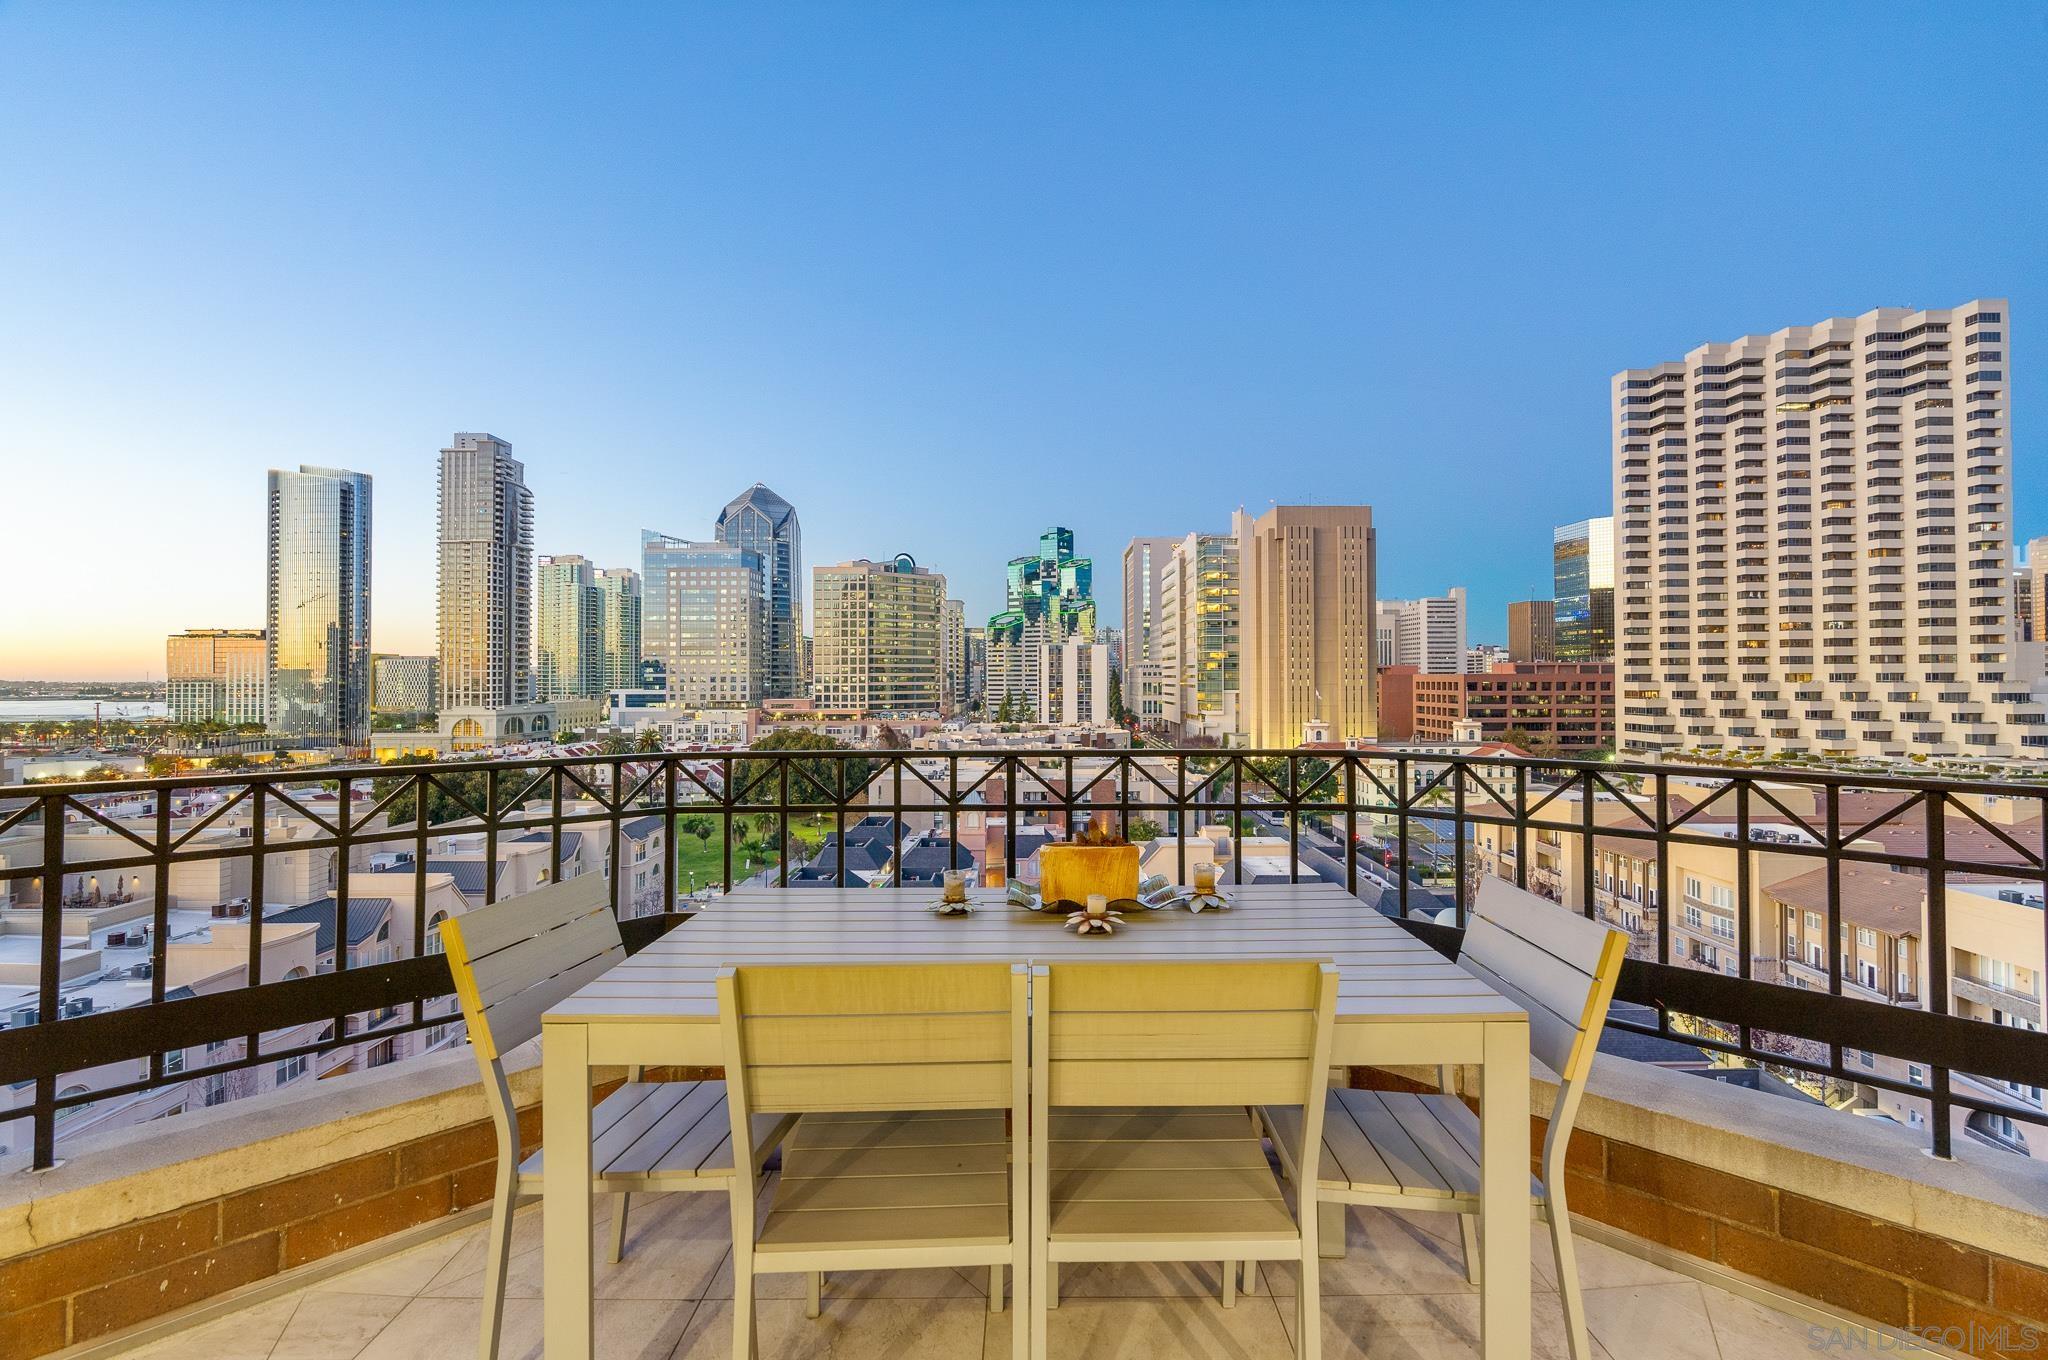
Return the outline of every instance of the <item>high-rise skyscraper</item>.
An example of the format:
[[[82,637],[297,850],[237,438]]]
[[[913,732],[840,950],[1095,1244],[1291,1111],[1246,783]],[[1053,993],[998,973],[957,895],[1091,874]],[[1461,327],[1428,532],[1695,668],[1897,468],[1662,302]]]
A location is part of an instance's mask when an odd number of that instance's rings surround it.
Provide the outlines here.
[[[600,569],[596,571],[596,583],[600,593],[600,678],[604,691],[639,687],[642,655],[642,588],[639,572],[624,568]]]
[[[642,657],[660,662],[670,704],[692,708],[752,707],[767,698],[771,630],[767,564],[761,552],[725,542],[693,542],[643,530],[642,539]]]
[[[1680,360],[1613,377],[1614,493],[1619,521],[1620,747],[1634,753],[1696,747],[1900,758],[1911,755],[2038,755],[2048,742],[2041,704],[2019,669],[2009,580],[2012,472],[2006,353],[2009,307],[2003,300],[1973,300],[1951,309],[1883,309],[1699,347]]]
[[[967,637],[963,601],[948,598],[944,603],[941,625],[942,715],[952,716],[966,710],[968,674]]]
[[[371,477],[345,470],[304,466],[295,471],[271,470],[268,475],[268,523],[265,687],[268,725],[273,734],[359,750],[368,746],[370,685]]]
[[[442,712],[458,709],[494,710],[530,702],[533,692],[530,665],[532,642],[533,497],[523,481],[523,465],[511,456],[511,445],[487,433],[457,433],[449,446],[440,450],[438,628]]]
[[[2029,578],[2029,602],[2026,611],[2030,639],[2037,642],[2048,642],[2048,535],[2030,540],[2027,550],[2027,571]]]
[[[1468,657],[1466,600],[1464,588],[1453,588],[1441,597],[1379,601],[1376,606],[1376,634],[1388,634],[1391,639],[1391,653],[1387,664],[1413,666],[1422,674],[1457,674],[1465,672]]]
[[[1553,660],[1555,656],[1554,625],[1554,601],[1547,599],[1512,602],[1508,607],[1508,656],[1515,662],[1540,662]]]
[[[1161,663],[1160,642],[1158,636],[1160,599],[1168,566],[1177,541],[1174,537],[1134,537],[1126,547],[1123,558],[1123,616],[1124,648],[1122,661],[1125,667]]]
[[[1171,544],[1161,572],[1154,640],[1159,665],[1160,721],[1182,739],[1225,738],[1238,731],[1242,622],[1238,540],[1231,534],[1191,533]]]
[[[1240,724],[1253,747],[1292,747],[1302,741],[1311,724],[1336,741],[1375,735],[1375,541],[1370,506],[1276,506],[1255,517],[1239,510],[1233,520],[1238,543],[1241,599]]]
[[[1610,515],[1559,527],[1554,532],[1554,648],[1560,661],[1607,661],[1614,656],[1615,520]]]
[[[604,689],[602,643],[603,602],[592,563],[578,554],[542,555],[537,562],[538,627],[535,672],[536,698],[544,702],[599,695]]]
[[[718,517],[715,534],[717,541],[757,552],[766,576],[767,605],[766,668],[766,698],[791,698],[800,696],[798,648],[803,616],[801,532],[798,516],[791,504],[759,482],[728,504]]]
[[[939,712],[942,702],[942,625],[946,593],[945,577],[917,565],[907,553],[883,563],[862,560],[815,568],[813,597],[814,649],[813,699],[819,709],[907,715]]]
[[[378,715],[414,715],[435,713],[439,697],[438,674],[438,658],[432,655],[372,654],[372,713]]]
[[[990,618],[986,628],[988,654],[985,703],[997,712],[1008,699],[1013,712],[1035,714],[1042,706],[1040,683],[1040,648],[1072,638],[1093,639],[1098,615],[1092,592],[1092,559],[1075,557],[1073,530],[1055,525],[1041,533],[1037,555],[1014,558],[1006,566],[1006,609]]]
[[[267,723],[266,694],[267,646],[265,629],[195,629],[168,636],[166,647],[166,693],[168,718],[173,724],[214,722],[232,726]]]

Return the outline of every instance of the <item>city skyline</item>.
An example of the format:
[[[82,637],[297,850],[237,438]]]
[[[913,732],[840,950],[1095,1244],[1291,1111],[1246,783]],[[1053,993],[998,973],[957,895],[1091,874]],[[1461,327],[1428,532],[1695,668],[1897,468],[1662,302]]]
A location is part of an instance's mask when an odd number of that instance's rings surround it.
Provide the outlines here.
[[[809,25],[703,14],[561,33],[528,15],[481,27],[457,12],[331,20],[307,13],[89,15],[13,6],[0,19],[17,72],[0,90],[0,148],[37,213],[0,238],[14,293],[0,327],[8,409],[0,456],[18,504],[67,505],[89,468],[97,525],[180,524],[179,549],[144,579],[84,552],[66,515],[28,514],[0,547],[11,580],[65,563],[67,592],[19,592],[0,621],[0,677],[96,679],[159,674],[165,634],[261,622],[262,544],[212,526],[249,521],[281,427],[300,461],[362,469],[378,481],[377,650],[432,651],[432,450],[452,428],[493,429],[520,448],[540,510],[535,549],[630,563],[642,524],[708,526],[732,490],[762,479],[802,508],[810,562],[907,552],[947,573],[974,619],[997,607],[994,553],[1053,522],[1096,546],[1105,624],[1123,596],[1113,545],[1215,525],[1238,504],[1372,503],[1386,595],[1468,587],[1476,638],[1504,641],[1505,603],[1545,593],[1550,528],[1608,512],[1608,380],[1629,365],[1824,317],[2003,295],[2020,317],[2015,463],[2038,463],[2029,415],[2048,393],[2023,344],[2048,264],[2037,247],[2042,149],[2022,139],[2026,80],[1977,81],[1986,53],[2013,52],[1996,16],[1907,11],[1807,42],[1817,14],[1647,15],[1628,31],[1561,34],[1535,14],[1498,10],[1460,30],[1460,78],[1494,93],[1447,122],[1426,54],[1444,35],[1426,13],[1382,9],[1294,23],[1183,15],[1175,62],[1136,60],[1158,31],[1148,15],[1079,14],[1005,21],[996,63],[985,31],[927,14],[881,37],[849,17]],[[1759,202],[1811,192],[1811,162],[1765,107],[1725,107],[1725,71],[1841,108],[1904,68],[1976,92],[1971,109],[1827,131],[1830,173],[1884,195],[1845,204],[1851,242],[1775,232],[1732,248],[1680,187],[1691,167],[1712,166],[1718,195]],[[449,101],[440,79],[456,56],[547,77],[517,109]],[[1449,539],[1456,496],[1514,478],[1478,549]],[[515,211],[442,217],[423,209],[478,172]],[[2016,540],[2048,532],[2048,480],[2016,479]],[[1903,202],[1968,204],[1967,234],[1946,214],[1893,211]],[[1687,55],[1651,69],[1632,59],[1645,45]],[[1445,356],[1495,362],[1481,384]],[[451,320],[493,316],[448,346]]]

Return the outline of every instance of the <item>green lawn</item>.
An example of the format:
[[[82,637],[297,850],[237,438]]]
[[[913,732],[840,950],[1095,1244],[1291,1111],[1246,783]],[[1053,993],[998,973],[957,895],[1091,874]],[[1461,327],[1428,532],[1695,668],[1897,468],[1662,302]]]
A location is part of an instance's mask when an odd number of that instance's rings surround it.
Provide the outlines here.
[[[713,816],[713,832],[707,839],[700,839],[678,827],[678,846],[677,889],[681,894],[723,883],[724,866],[719,819]],[[734,845],[733,874],[737,881],[760,869],[765,861],[772,864],[773,848],[752,839],[753,829],[749,822],[750,839],[746,846]],[[815,815],[791,820],[791,834],[809,848],[817,846],[834,829],[831,817]]]

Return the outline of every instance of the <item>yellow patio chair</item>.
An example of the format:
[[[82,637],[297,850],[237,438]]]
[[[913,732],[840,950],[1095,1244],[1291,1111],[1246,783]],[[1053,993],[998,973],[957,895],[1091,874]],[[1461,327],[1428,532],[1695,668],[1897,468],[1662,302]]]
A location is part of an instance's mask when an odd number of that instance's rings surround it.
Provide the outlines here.
[[[496,1183],[484,1267],[480,1357],[494,1360],[500,1341],[513,1212],[520,1197],[541,1194],[544,1151],[525,1154],[503,1063],[504,1054],[539,1035],[542,1013],[626,957],[618,926],[608,906],[606,882],[602,875],[588,874],[443,920],[439,930],[497,1137]],[[708,1191],[732,1193],[735,1182],[725,1082],[645,1082],[637,1069],[592,1111],[594,1189],[614,1194],[609,1260],[618,1261],[624,1250],[629,1192]],[[793,1120],[767,1116],[752,1125],[752,1166],[768,1157]]]
[[[1591,1360],[1566,1198],[1563,1168],[1570,1135],[1626,952],[1628,936],[1495,877],[1486,877],[1470,915],[1458,962],[1529,1013],[1532,1054],[1561,1078],[1545,1138],[1539,1176],[1532,1178],[1532,1212],[1549,1225],[1572,1360]],[[1478,1117],[1454,1092],[1452,1071],[1440,1071],[1441,1095],[1334,1089],[1327,1091],[1319,1172],[1321,1198],[1336,1203],[1459,1214],[1468,1278],[1479,1282],[1480,1128]],[[1288,1175],[1297,1175],[1288,1153],[1300,1137],[1301,1108],[1289,1106],[1262,1111]]]
[[[1034,968],[1032,1006],[1032,1252],[1031,1360],[1047,1360],[1048,1311],[1056,1305],[1061,1263],[1212,1260],[1222,1263],[1227,1304],[1239,1261],[1292,1260],[1300,1266],[1298,1357],[1313,1360],[1321,1355],[1316,1216],[1321,1102],[1330,1053],[1338,974],[1331,964],[1306,961],[1055,963]],[[1312,1112],[1290,1153],[1310,1171],[1296,1178],[1293,1211],[1269,1163],[1249,1106],[1298,1103]]]
[[[803,1115],[784,1148],[779,1182],[757,1231],[757,1180],[751,1171],[737,1178],[734,1200],[733,1354],[740,1360],[755,1357],[754,1278],[765,1273],[807,1274],[809,1315],[818,1316],[826,1271],[988,1266],[990,1311],[1002,1310],[1004,1266],[1016,1281],[1013,1344],[1023,1354],[1026,1245],[1027,970],[999,964],[742,965],[721,970],[717,982],[732,1127],[739,1131],[760,1115]]]

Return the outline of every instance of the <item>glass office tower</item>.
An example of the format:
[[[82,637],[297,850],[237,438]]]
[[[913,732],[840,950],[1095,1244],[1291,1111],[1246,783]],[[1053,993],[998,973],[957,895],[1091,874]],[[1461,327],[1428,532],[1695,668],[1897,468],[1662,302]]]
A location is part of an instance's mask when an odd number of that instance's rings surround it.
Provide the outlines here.
[[[799,640],[802,622],[801,531],[798,516],[789,502],[758,482],[727,505],[718,517],[714,535],[718,542],[759,554],[767,593],[766,688],[763,698],[795,698],[802,693],[799,678]]]
[[[1610,515],[1559,527],[1554,531],[1554,590],[1553,641],[1557,661],[1607,661],[1614,657],[1614,520]]]
[[[344,470],[303,466],[297,471],[271,470],[268,475],[266,722],[272,734],[359,750],[368,747],[370,694],[371,477]]]

